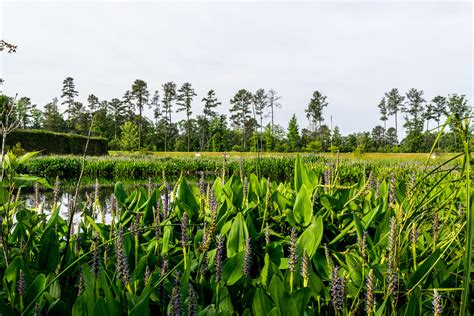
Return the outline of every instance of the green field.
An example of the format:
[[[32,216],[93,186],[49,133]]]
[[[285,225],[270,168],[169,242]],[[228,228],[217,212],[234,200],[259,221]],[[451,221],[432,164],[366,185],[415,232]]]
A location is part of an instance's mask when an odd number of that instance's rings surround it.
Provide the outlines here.
[[[109,151],[109,156],[140,156],[147,155],[159,157],[173,158],[178,157],[186,157],[190,158],[195,157],[212,158],[221,158],[225,155],[232,158],[251,158],[259,156],[262,157],[296,157],[296,155],[312,155],[324,157],[330,159],[337,159],[338,157],[342,159],[382,160],[398,160],[419,161],[423,161],[429,158],[439,158],[439,154],[435,155],[427,153],[365,153],[361,154],[351,153],[341,153],[337,154],[333,153],[290,153],[284,152],[280,153],[276,152],[263,152],[259,153],[255,152],[180,152],[146,152],[146,154],[139,152]],[[454,154],[442,154],[442,157],[448,157]]]

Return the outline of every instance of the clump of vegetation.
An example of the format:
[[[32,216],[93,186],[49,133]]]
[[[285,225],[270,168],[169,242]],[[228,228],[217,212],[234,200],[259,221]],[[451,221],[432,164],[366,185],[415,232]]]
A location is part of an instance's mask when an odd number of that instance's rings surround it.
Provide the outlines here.
[[[305,166],[299,156],[293,163],[293,181],[280,182],[253,174],[223,172],[208,186],[201,180],[197,186],[181,177],[173,184],[165,177],[158,188],[150,181],[146,187],[126,192],[120,182],[116,183],[113,201],[107,210],[94,203],[97,193],[88,201],[77,201],[79,218],[73,222],[73,213],[62,219],[57,203],[50,211],[45,209],[39,192],[33,207],[28,207],[22,202],[20,188],[37,182],[47,185],[42,179],[18,175],[17,169],[28,157],[16,158],[9,153],[5,163],[7,185],[3,187],[2,243],[3,255],[0,262],[4,275],[0,296],[0,313],[10,315],[17,313],[101,314],[202,314],[229,313],[266,315],[335,314],[383,314],[462,313],[468,311],[470,279],[466,274],[466,245],[471,239],[466,220],[471,216],[469,184],[470,180],[469,160],[459,166],[443,164],[403,179],[394,174],[385,180],[383,169],[357,175],[353,184],[341,182],[341,165],[334,164],[321,175]]]
[[[156,179],[160,178],[164,171],[170,179],[177,180],[183,171],[189,179],[196,179],[204,170],[209,180],[214,176],[221,174],[224,167],[227,174],[242,173],[248,176],[253,173],[265,177],[270,177],[276,181],[291,181],[294,173],[294,156],[274,156],[241,158],[235,157],[226,158],[225,162],[221,156],[211,157],[160,157],[140,155],[132,156],[92,157],[85,161],[84,176],[92,179],[99,178],[109,180],[146,180],[150,177]],[[409,158],[399,158],[395,159],[385,156],[381,156],[371,160],[354,159],[349,157],[344,158],[307,155],[302,158],[305,165],[319,176],[323,175],[325,171],[332,168],[340,160],[338,171],[341,183],[349,182],[353,183],[362,176],[372,171],[382,178],[386,178],[391,173],[395,173],[399,179],[405,179],[411,172],[420,171],[424,168],[420,158],[413,160]],[[29,174],[46,177],[53,180],[58,176],[65,180],[77,179],[81,171],[82,158],[76,156],[48,156],[34,158],[21,166],[21,172]],[[430,164],[436,163],[434,159]]]

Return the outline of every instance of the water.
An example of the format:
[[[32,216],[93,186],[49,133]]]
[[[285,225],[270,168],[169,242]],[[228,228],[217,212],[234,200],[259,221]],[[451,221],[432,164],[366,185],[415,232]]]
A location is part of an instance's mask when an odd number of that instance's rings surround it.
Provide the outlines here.
[[[113,194],[113,186],[106,186],[104,187],[100,187],[99,192],[99,202],[105,218],[105,223],[110,223],[112,219],[111,212],[111,197]],[[58,198],[59,214],[62,218],[66,219],[68,218],[69,208],[72,207],[75,192],[71,190],[67,190],[65,191],[60,191]],[[73,218],[73,222],[75,225],[81,217],[82,208],[81,204],[86,202],[88,199],[92,200],[94,199],[95,191],[94,187],[82,187],[78,193],[78,200],[79,202],[77,208],[79,211],[74,214]],[[53,190],[47,191],[40,191],[39,196],[40,205],[44,199],[43,211],[47,216],[48,219],[51,215],[53,204]],[[26,202],[27,207],[34,208],[35,204],[35,196],[34,192],[28,192],[26,193],[22,193],[22,197]],[[97,212],[91,215],[95,221],[100,222],[102,221],[101,215]]]

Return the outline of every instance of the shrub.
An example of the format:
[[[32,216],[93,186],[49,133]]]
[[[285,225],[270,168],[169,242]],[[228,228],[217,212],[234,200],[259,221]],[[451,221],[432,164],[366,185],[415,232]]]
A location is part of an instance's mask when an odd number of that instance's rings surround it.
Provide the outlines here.
[[[20,142],[24,150],[29,151],[40,151],[44,154],[82,154],[84,150],[87,139],[87,137],[79,135],[62,133],[40,130],[17,129],[7,136],[6,145],[12,147]],[[89,143],[87,153],[89,155],[106,155],[108,152],[107,140],[105,138],[95,137],[91,137]]]

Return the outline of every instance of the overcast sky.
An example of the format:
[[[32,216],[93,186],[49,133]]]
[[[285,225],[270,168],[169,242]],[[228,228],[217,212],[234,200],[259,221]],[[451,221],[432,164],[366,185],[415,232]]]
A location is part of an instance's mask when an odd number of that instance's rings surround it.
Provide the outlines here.
[[[17,54],[2,54],[0,72],[6,82],[2,89],[7,94],[27,96],[40,106],[61,95],[61,85],[65,77],[72,76],[83,103],[91,92],[101,99],[121,98],[135,79],[145,79],[151,92],[167,81],[174,81],[179,85],[187,81],[192,83],[198,94],[193,107],[195,115],[202,110],[201,99],[209,89],[214,89],[222,102],[221,111],[228,115],[229,100],[238,89],[245,88],[254,92],[257,88],[274,89],[281,95],[282,109],[276,113],[276,121],[286,127],[290,116],[295,112],[301,128],[308,125],[304,110],[315,89],[328,96],[329,107],[325,110],[326,123],[332,120],[345,133],[371,129],[379,123],[377,105],[384,93],[395,86],[404,92],[413,87],[425,90],[425,98],[453,93],[466,94],[471,101],[473,86],[473,31],[471,2],[355,2],[239,2],[230,3],[214,2],[114,2],[22,2],[1,0],[1,37],[18,45]]]

